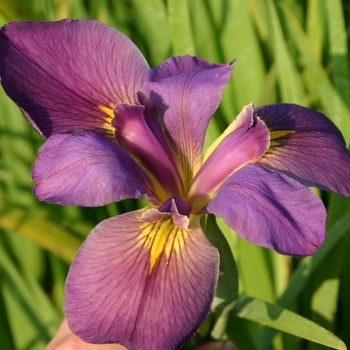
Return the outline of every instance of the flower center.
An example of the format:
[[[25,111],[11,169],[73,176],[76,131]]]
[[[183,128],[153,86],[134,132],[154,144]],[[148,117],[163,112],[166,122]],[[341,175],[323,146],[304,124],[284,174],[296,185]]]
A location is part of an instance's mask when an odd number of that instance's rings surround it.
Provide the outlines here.
[[[191,203],[185,198],[181,196],[177,196],[179,197],[170,198],[163,203],[159,206],[158,210],[163,213],[176,213],[180,215],[189,217],[190,213],[192,209]]]

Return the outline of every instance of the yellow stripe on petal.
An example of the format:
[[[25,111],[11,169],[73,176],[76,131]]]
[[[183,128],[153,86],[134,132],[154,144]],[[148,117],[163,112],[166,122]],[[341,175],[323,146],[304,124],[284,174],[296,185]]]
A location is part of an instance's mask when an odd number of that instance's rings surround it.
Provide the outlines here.
[[[273,131],[270,131],[270,148],[281,146],[291,134],[295,133],[295,131],[293,130],[277,130]],[[269,151],[270,150],[266,151],[269,152]]]
[[[142,224],[141,228],[141,232],[139,236],[139,242],[150,250],[150,263],[149,274],[151,274],[157,260],[164,253],[168,258],[173,250],[178,254],[184,247],[188,235],[188,231],[178,228],[174,223],[170,215],[165,218],[154,222]]]
[[[114,113],[113,109],[109,108],[110,107],[98,106],[98,108],[104,112],[108,117],[109,115],[109,117],[111,121],[114,117]]]
[[[295,130],[273,130],[275,131],[270,131],[271,139],[272,140],[279,139],[291,134],[295,133]]]
[[[112,138],[115,129],[112,127],[111,122],[114,117],[114,112],[111,108],[103,106],[98,106],[99,109],[106,115],[104,119],[105,121],[105,123],[103,125],[103,129],[107,130],[108,131],[112,131]]]

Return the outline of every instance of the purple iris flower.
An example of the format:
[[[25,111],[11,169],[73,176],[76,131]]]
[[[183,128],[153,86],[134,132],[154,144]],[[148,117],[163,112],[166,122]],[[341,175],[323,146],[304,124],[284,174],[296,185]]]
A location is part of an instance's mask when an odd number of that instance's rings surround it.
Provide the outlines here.
[[[203,155],[204,135],[210,119],[220,103],[222,93],[233,67],[229,64],[211,64],[198,57],[184,56],[171,58],[151,70],[143,56],[130,40],[115,30],[92,20],[64,21],[54,23],[46,22],[11,23],[0,29],[0,75],[3,88],[16,103],[33,128],[46,140],[33,167],[34,193],[38,199],[65,205],[99,206],[129,198],[147,198],[150,204],[143,209],[113,217],[102,222],[94,228],[80,249],[71,267],[66,284],[65,311],[71,330],[84,340],[93,343],[120,343],[131,349],[177,349],[195,332],[210,310],[218,278],[219,256],[217,249],[209,243],[201,228],[200,218],[209,212],[221,218],[244,239],[284,254],[303,256],[313,254],[324,239],[326,212],[321,200],[305,186],[313,186],[344,195],[350,195],[350,156],[341,133],[323,114],[295,105],[281,104],[254,108],[249,104]]]

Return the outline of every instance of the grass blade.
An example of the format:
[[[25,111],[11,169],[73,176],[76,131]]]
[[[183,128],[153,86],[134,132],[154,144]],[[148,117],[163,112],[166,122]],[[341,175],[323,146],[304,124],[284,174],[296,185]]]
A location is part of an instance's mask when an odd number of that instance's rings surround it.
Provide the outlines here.
[[[195,48],[191,26],[189,13],[188,2],[185,0],[168,0],[168,12],[170,28],[170,32],[172,40],[173,46],[173,52],[172,54],[176,56],[186,54],[195,55]]]
[[[299,337],[336,349],[343,350],[347,349],[346,345],[336,336],[322,327],[290,311],[279,306],[256,299],[245,297],[243,297],[238,300],[233,313],[238,317],[250,320]]]

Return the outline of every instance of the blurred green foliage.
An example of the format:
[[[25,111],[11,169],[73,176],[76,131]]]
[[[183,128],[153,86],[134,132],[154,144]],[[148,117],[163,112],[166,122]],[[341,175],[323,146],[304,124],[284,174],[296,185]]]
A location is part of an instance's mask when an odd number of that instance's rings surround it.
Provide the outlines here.
[[[138,46],[153,67],[172,55],[194,54],[217,63],[228,62],[236,59],[231,81],[225,89],[222,103],[210,125],[205,145],[212,142],[234,118],[244,105],[253,101],[258,105],[281,102],[297,103],[323,112],[341,129],[346,140],[350,143],[350,71],[349,64],[350,0],[87,0],[0,0],[0,26],[10,21],[36,20],[58,20],[64,18],[93,18],[108,24],[123,32]],[[140,207],[140,201],[130,200],[100,208],[62,207],[37,201],[31,191],[30,169],[42,141],[28,125],[12,101],[0,90],[0,350],[42,350],[54,333],[63,317],[63,287],[68,268],[80,244],[92,228],[105,218]],[[250,244],[240,239],[219,220],[219,225],[226,237],[237,263],[239,274],[239,301],[234,311],[229,314],[227,328],[210,335],[213,319],[209,317],[199,334],[184,347],[188,349],[216,334],[231,339],[238,344],[241,350],[300,350],[321,350],[327,347],[254,323],[259,322],[338,349],[344,349],[345,345],[317,329],[315,335],[310,324],[303,324],[304,332],[292,327],[302,322],[274,304],[287,308],[333,332],[350,346],[350,222],[349,199],[318,191],[329,212],[327,241],[312,258],[292,259]],[[279,320],[277,327],[271,315]]]

